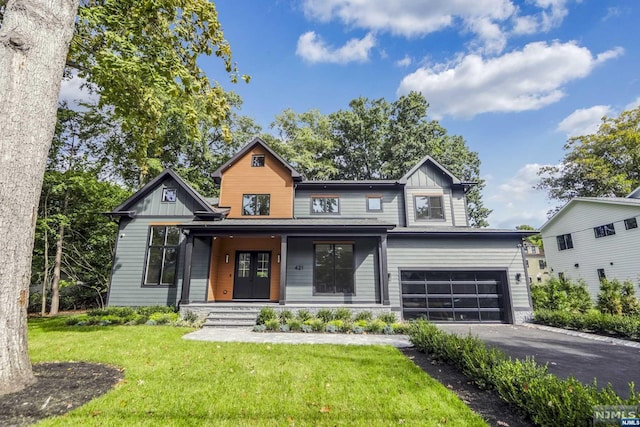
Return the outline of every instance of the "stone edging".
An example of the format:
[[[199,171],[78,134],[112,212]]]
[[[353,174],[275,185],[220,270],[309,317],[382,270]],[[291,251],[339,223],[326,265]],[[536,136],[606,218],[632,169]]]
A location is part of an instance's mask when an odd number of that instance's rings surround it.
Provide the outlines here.
[[[616,345],[640,349],[640,342],[625,340],[617,338],[599,335],[560,328],[526,322],[520,325],[532,328],[572,336],[598,341],[607,342]]]

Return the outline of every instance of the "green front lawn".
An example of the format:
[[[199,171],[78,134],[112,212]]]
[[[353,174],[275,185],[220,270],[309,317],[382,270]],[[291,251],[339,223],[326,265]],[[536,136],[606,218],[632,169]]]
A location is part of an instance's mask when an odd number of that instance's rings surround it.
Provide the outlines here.
[[[430,426],[445,425],[486,426],[481,418],[473,413],[451,392],[431,378],[394,348],[383,346],[289,345],[194,342],[180,338],[190,329],[155,326],[64,327],[64,319],[32,319],[29,328],[29,345],[32,362],[75,360],[106,363],[124,368],[126,377],[113,391],[62,417],[46,420],[39,425],[60,425],[133,426],[139,425],[286,426],[426,425]]]

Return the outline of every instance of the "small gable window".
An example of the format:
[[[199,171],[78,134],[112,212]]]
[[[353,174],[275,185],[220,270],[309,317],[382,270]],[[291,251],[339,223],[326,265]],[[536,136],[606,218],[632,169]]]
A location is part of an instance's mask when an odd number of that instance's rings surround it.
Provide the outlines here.
[[[265,156],[263,155],[252,155],[251,166],[254,167],[264,167],[265,165]]]
[[[596,238],[599,238],[616,234],[615,231],[614,225],[615,224],[611,223],[610,224],[602,225],[603,226],[594,227],[594,233]]]
[[[175,285],[177,262],[177,255],[180,236],[179,229],[175,226],[168,226],[160,225],[150,227],[144,282],[146,286],[152,285],[159,286],[171,286]]]
[[[634,217],[623,220],[625,221],[624,222],[626,231],[627,230],[638,228],[637,219]]]
[[[322,213],[335,214],[339,213],[339,197],[335,196],[313,196],[311,204],[311,213]]]
[[[243,196],[242,215],[249,216],[268,216],[270,213],[270,194],[245,194]]]
[[[565,250],[573,248],[573,244],[571,234],[566,234],[557,236],[556,237],[559,251]]]
[[[372,212],[381,212],[382,210],[382,196],[367,196],[367,211]]]
[[[162,202],[165,203],[175,203],[177,199],[177,188],[163,188],[162,193]]]
[[[442,196],[415,196],[414,198],[415,214],[416,220],[443,220],[444,218],[443,205]]]

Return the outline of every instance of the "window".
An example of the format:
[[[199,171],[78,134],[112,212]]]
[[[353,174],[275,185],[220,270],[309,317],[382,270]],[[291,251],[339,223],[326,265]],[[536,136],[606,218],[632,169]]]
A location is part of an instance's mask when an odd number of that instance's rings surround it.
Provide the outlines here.
[[[252,155],[251,166],[254,167],[264,167],[265,165],[265,156],[263,155]]]
[[[264,216],[269,215],[270,211],[270,194],[244,194],[243,197],[243,202],[242,215],[249,216]]]
[[[595,237],[598,238],[617,234],[615,232],[614,223],[604,225],[600,226],[594,228]]]
[[[335,196],[313,196],[311,203],[311,213],[327,213],[332,214],[339,213],[339,197]]]
[[[162,202],[172,203],[176,202],[177,198],[177,189],[175,188],[163,188],[162,193]]]
[[[537,252],[537,247],[535,246],[530,246],[531,252],[532,254],[536,254]]]
[[[547,265],[546,266],[546,261],[541,259],[542,260],[538,260],[539,264],[539,269],[545,269]]]
[[[606,279],[605,270],[601,268],[602,269],[597,269],[597,272],[599,281]]]
[[[624,220],[625,228],[627,230],[638,228],[637,220],[634,216],[633,218],[629,218]]]
[[[573,244],[571,234],[565,234],[556,237],[558,246],[558,250],[560,251],[573,248]]]
[[[175,285],[177,263],[177,253],[180,236],[180,232],[176,226],[160,226],[150,226],[144,285],[170,286]]]
[[[441,196],[415,196],[414,199],[416,220],[430,220],[434,219],[443,220],[444,218],[442,198]]]
[[[382,210],[382,196],[367,196],[367,211],[374,212],[381,212]]]
[[[354,244],[330,244],[314,244],[314,294],[337,294],[354,295]]]
[[[564,281],[565,280],[565,276],[564,272],[559,272],[558,275],[558,277],[560,281]]]

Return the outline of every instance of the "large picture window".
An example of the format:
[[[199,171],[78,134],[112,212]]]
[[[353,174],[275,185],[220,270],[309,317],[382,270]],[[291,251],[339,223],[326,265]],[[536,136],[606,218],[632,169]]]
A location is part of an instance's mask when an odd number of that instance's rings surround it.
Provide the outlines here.
[[[314,247],[314,294],[335,294],[354,295],[354,248],[353,244],[328,244],[316,244]]]
[[[335,196],[313,196],[311,204],[311,213],[322,213],[335,214],[339,213],[339,197]]]
[[[270,194],[243,194],[243,200],[242,215],[249,216],[268,216],[270,212]]]
[[[150,226],[144,282],[144,285],[169,286],[175,285],[177,266],[177,254],[180,237],[179,229],[175,226],[170,226],[158,225],[160,226]]]
[[[414,196],[415,214],[416,220],[443,220],[444,218],[442,196]]]

